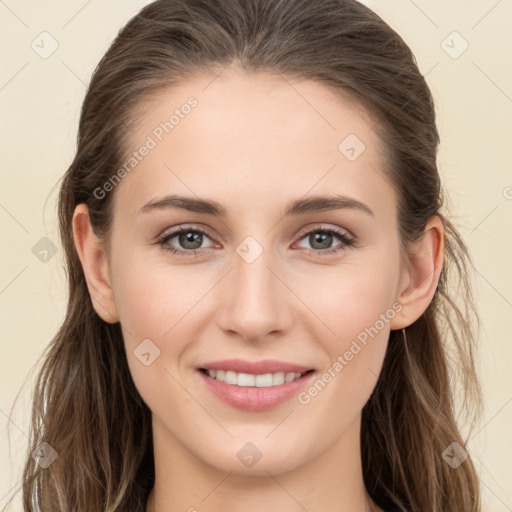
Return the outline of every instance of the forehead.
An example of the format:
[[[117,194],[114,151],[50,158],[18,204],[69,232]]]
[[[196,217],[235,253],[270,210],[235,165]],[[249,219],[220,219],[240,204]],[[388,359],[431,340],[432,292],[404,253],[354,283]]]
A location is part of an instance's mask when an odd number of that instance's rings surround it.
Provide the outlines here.
[[[372,129],[374,122],[364,107],[347,92],[334,89],[318,81],[293,79],[284,75],[244,71],[236,67],[226,69],[218,74],[197,74],[186,80],[148,96],[135,108],[133,129],[127,140],[131,148],[141,135],[152,133],[160,124],[164,124],[173,117],[173,136],[177,135],[177,125],[193,127],[198,135],[228,135],[230,139],[248,134],[269,135],[279,133],[281,142],[304,136],[308,131],[310,140],[316,136],[326,138],[326,143],[336,142],[344,133],[349,123],[359,137],[374,140],[376,136]],[[187,105],[193,97],[198,108],[189,109]]]
[[[150,96],[137,107],[134,123],[125,142],[128,156],[145,145],[150,147],[118,186],[115,196],[136,196],[147,201],[156,195],[179,191],[203,197],[238,198],[240,207],[244,201],[257,201],[259,205],[293,196],[331,191],[365,197],[367,202],[392,192],[382,173],[384,158],[381,143],[373,129],[374,123],[366,110],[358,103],[335,92],[323,84],[310,80],[293,80],[284,76],[261,73],[247,73],[235,68],[226,70],[219,75],[200,75]]]

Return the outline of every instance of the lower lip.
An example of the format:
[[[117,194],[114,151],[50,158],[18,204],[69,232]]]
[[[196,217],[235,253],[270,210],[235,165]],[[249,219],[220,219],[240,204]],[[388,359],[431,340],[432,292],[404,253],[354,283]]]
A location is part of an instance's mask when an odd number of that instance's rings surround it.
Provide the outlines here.
[[[244,411],[255,412],[265,411],[273,408],[285,402],[295,396],[311,381],[316,372],[309,373],[296,380],[286,383],[269,387],[247,387],[232,385],[210,377],[204,372],[197,370],[200,375],[204,380],[209,390],[222,401],[229,405]]]

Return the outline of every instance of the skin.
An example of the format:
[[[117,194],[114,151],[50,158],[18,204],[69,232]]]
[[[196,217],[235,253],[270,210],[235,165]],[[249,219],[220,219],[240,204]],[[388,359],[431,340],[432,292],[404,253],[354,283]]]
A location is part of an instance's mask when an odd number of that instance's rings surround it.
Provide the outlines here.
[[[371,120],[361,106],[335,95],[322,84],[260,74],[248,75],[233,66],[212,81],[212,76],[197,76],[144,102],[126,148],[137,149],[158,124],[192,95],[199,103],[115,188],[110,251],[92,232],[85,204],[77,206],[74,217],[75,242],[96,312],[107,322],[121,322],[129,367],[137,389],[152,411],[156,478],[146,511],[291,511],[327,512],[379,510],[366,495],[362,477],[359,434],[362,410],[376,384],[386,350],[390,330],[409,326],[425,311],[434,294],[442,266],[443,228],[439,217],[430,218],[422,238],[408,248],[409,264],[401,260],[396,194],[382,172],[384,157]],[[207,361],[235,358],[254,360],[275,359],[303,364],[322,372],[347,351],[357,336],[396,304],[402,308],[307,405],[294,398],[266,412],[243,412],[220,401],[207,390],[194,368]],[[282,217],[288,201],[314,195],[331,195],[334,191],[366,203],[373,215],[354,209],[329,210]],[[146,202],[170,193],[212,199],[228,209],[226,219],[172,208],[138,214]],[[181,225],[208,231],[197,256],[175,256],[154,242],[158,237]],[[335,235],[327,248],[343,247],[336,255],[308,255],[308,249],[327,250],[303,233],[333,226],[356,238],[356,245],[347,247]],[[357,160],[349,161],[337,147],[352,132],[367,146]],[[133,352],[147,337],[159,348],[161,355],[146,367]],[[264,251],[250,264],[235,251],[248,235],[254,238]],[[249,441],[263,454],[253,468],[244,467],[236,453]],[[175,236],[173,247],[188,250],[181,244]]]

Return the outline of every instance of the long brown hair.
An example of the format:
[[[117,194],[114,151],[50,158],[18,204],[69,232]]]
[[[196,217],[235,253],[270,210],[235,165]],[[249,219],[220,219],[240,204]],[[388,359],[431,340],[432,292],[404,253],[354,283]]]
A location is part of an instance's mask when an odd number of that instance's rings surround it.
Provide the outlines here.
[[[404,245],[420,237],[430,216],[439,215],[445,227],[445,261],[435,296],[424,314],[404,331],[392,331],[381,375],[363,413],[361,437],[364,480],[369,496],[385,511],[393,505],[403,512],[480,512],[479,484],[470,456],[455,469],[442,456],[453,442],[466,446],[458,429],[473,423],[481,401],[474,365],[477,317],[471,290],[471,262],[465,245],[454,226],[441,211],[445,207],[436,160],[439,139],[432,96],[409,48],[397,33],[370,9],[352,0],[159,0],[143,8],[119,33],[94,72],[81,111],[76,156],[62,179],[59,201],[60,232],[67,265],[69,299],[65,320],[44,355],[34,394],[30,440],[22,481],[24,511],[54,512],[143,512],[155,479],[150,412],[134,386],[127,362],[120,325],[106,323],[95,313],[73,241],[72,220],[76,205],[86,203],[95,232],[108,243],[113,192],[103,197],[93,193],[111,178],[123,161],[125,136],[142,100],[197,73],[220,72],[235,61],[248,73],[256,71],[316,81],[363,105],[375,121],[374,128],[386,149],[386,175],[398,194],[400,236]],[[59,456],[45,469],[30,455],[46,442]],[[453,397],[457,381],[466,415],[457,419]]]

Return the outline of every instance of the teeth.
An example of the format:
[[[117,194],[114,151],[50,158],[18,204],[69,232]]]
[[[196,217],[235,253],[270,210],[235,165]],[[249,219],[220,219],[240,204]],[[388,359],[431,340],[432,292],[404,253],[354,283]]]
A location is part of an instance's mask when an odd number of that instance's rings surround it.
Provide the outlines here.
[[[269,387],[279,385],[293,381],[301,377],[302,373],[290,372],[287,373],[283,372],[270,373],[257,375],[242,373],[238,373],[233,371],[215,370],[207,370],[209,377],[222,381],[226,383],[243,387]]]

